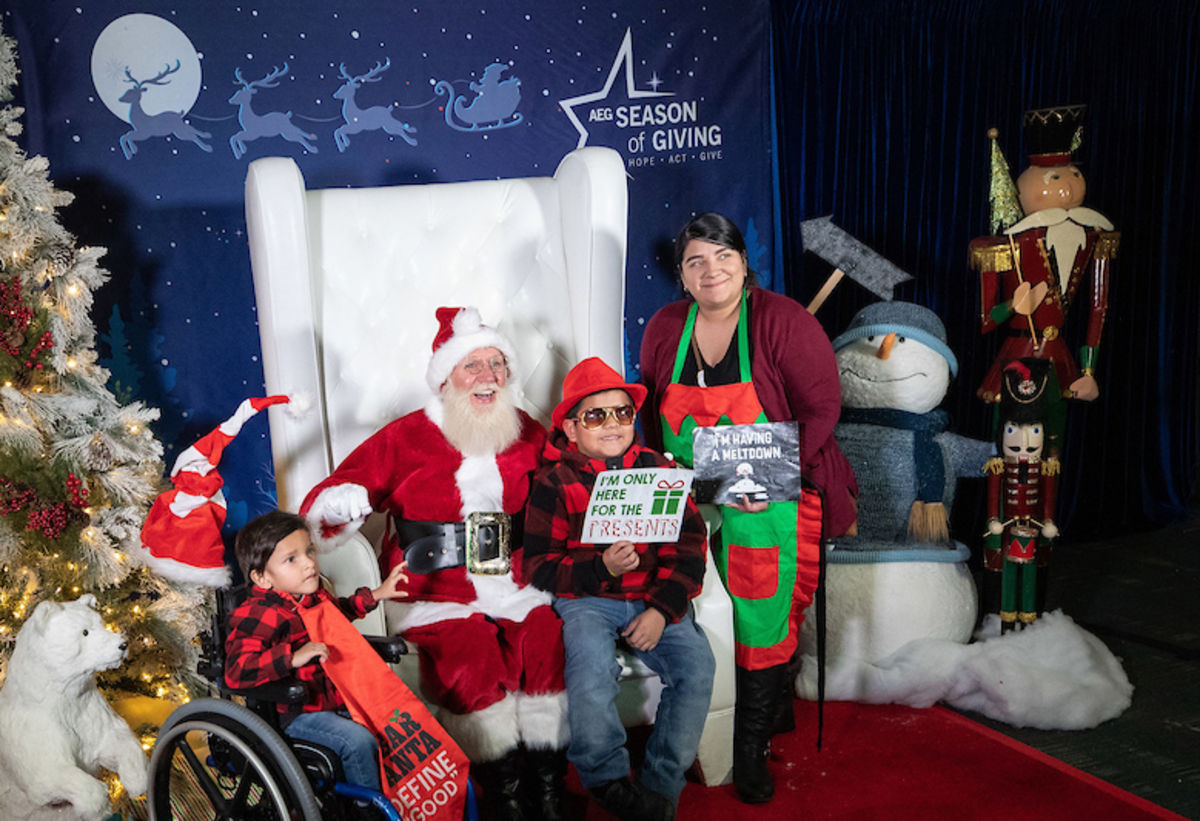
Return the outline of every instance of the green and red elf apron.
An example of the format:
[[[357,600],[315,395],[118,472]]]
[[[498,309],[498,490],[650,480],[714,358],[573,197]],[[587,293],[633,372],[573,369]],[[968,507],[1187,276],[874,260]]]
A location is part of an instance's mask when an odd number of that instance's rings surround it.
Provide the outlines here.
[[[735,660],[740,667],[753,670],[771,667],[788,661],[796,648],[804,610],[811,603],[818,584],[821,524],[821,502],[818,494],[805,489],[802,501],[771,502],[767,510],[759,513],[747,513],[722,505],[722,526],[713,545],[714,560],[734,606]],[[708,387],[683,385],[679,382],[686,360],[697,315],[697,305],[692,303],[680,340],[671,380],[664,391],[659,406],[664,446],[679,463],[692,467],[694,428],[759,423],[768,421],[750,378],[747,301],[743,293],[737,332],[740,382]]]
[[[459,821],[467,799],[468,759],[415,694],[392,671],[333,602],[325,600],[312,607],[297,608],[311,640],[327,644],[330,655],[322,665],[345,702],[353,720],[374,732],[379,742],[382,790],[406,821]]]

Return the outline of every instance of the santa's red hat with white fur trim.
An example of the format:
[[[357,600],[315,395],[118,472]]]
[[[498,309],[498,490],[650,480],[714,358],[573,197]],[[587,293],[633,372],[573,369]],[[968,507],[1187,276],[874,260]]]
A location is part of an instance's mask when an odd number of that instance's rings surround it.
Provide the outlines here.
[[[515,372],[515,353],[510,342],[494,328],[483,324],[478,310],[472,307],[438,307],[435,312],[439,327],[432,344],[432,355],[426,373],[427,383],[436,395],[440,395],[442,385],[446,382],[454,368],[471,352],[482,348],[495,347],[507,358],[510,375]]]
[[[247,420],[266,407],[290,402],[287,395],[245,399],[233,416],[181,453],[176,460],[170,475],[174,488],[159,495],[153,504],[142,529],[139,555],[143,562],[156,572],[173,581],[219,587],[229,584],[230,574],[224,560],[224,544],[220,536],[226,513],[225,500],[220,490],[224,481],[216,469],[223,451],[238,434]]]

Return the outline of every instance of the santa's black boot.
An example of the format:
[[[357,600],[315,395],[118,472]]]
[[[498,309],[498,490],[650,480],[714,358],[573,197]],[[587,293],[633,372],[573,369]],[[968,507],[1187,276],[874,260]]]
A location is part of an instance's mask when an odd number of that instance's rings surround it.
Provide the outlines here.
[[[770,739],[779,713],[778,706],[781,690],[781,677],[786,676],[787,664],[782,664],[762,670],[748,670],[739,666],[736,671],[736,689],[733,770],[733,779],[739,799],[746,803],[765,803],[774,796],[774,783],[767,766]]]
[[[544,821],[562,821],[566,818],[565,809],[565,778],[567,770],[566,750],[561,749],[525,749],[525,774],[523,781],[529,818]]]
[[[493,821],[525,821],[530,817],[525,814],[521,801],[521,778],[523,763],[520,749],[516,748],[499,759],[487,762],[472,764],[472,773],[483,792],[481,802],[483,818]]]

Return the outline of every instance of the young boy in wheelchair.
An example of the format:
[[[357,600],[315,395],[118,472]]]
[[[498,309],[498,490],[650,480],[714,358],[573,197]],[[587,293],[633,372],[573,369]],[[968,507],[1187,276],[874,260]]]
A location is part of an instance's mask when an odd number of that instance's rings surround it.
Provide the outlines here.
[[[565,674],[571,735],[568,752],[584,786],[600,806],[622,819],[661,821],[673,818],[687,769],[695,759],[711,696],[715,662],[707,638],[691,618],[689,601],[700,592],[706,565],[706,527],[696,505],[689,497],[678,542],[635,544],[626,539],[607,546],[585,543],[581,539],[588,500],[598,476],[603,470],[671,466],[665,457],[636,443],[633,423],[647,392],[644,386],[627,383],[602,360],[592,357],[576,365],[563,380],[563,398],[552,414],[553,427],[531,487],[525,518],[524,567],[531,584],[555,594],[554,607],[562,619],[566,659]],[[619,688],[618,642],[634,653],[663,680],[664,687],[638,780],[632,782],[624,732],[615,701]]]
[[[292,677],[306,683],[310,701],[303,704],[279,704],[280,724],[287,736],[323,745],[338,753],[348,782],[376,790],[381,788],[377,741],[373,732],[351,720],[339,693],[320,666],[330,655],[327,646],[310,640],[297,608],[311,597],[334,601],[349,620],[360,618],[375,608],[380,601],[400,598],[407,594],[395,588],[405,577],[403,564],[397,566],[377,589],[360,588],[351,596],[335,599],[321,587],[317,554],[304,519],[295,514],[274,510],[249,522],[236,536],[235,553],[244,576],[252,585],[246,600],[231,613],[226,645],[225,680],[231,688],[248,688]]]

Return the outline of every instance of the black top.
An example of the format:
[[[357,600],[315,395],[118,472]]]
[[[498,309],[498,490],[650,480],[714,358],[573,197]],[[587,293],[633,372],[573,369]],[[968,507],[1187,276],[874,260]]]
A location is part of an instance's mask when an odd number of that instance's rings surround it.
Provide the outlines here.
[[[735,329],[731,341],[723,358],[717,363],[705,365],[705,386],[710,387],[737,383],[741,381],[739,363],[738,334]],[[683,385],[698,386],[698,348],[688,339],[689,349],[680,376],[679,383]],[[750,322],[751,304],[747,293],[746,322]],[[748,357],[752,359],[752,349]]]

